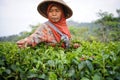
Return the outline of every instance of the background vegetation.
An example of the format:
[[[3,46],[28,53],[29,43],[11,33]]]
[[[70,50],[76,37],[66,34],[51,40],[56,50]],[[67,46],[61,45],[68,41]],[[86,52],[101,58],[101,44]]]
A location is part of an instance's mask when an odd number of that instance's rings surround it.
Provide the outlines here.
[[[120,9],[117,9],[116,12],[118,15],[117,17],[113,17],[115,16],[111,13],[105,12],[101,12],[103,11],[98,12],[98,16],[100,17],[99,19],[93,22],[89,23],[79,23],[72,21],[68,21],[67,23],[69,27],[70,31],[72,35],[73,40],[74,39],[86,41],[94,41],[92,40],[104,42],[116,41],[120,41]],[[17,35],[6,36],[0,37],[0,41],[12,41],[14,42],[19,40],[30,35],[40,24],[36,25],[37,26],[32,25],[30,26],[32,31],[30,32],[24,31]]]

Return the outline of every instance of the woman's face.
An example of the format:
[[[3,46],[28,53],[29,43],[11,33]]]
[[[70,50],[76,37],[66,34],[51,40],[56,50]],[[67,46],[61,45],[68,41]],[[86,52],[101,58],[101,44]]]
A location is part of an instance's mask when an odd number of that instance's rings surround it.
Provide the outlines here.
[[[52,22],[56,22],[60,21],[62,14],[62,9],[56,6],[52,6],[49,10],[48,12],[48,16],[49,18]]]

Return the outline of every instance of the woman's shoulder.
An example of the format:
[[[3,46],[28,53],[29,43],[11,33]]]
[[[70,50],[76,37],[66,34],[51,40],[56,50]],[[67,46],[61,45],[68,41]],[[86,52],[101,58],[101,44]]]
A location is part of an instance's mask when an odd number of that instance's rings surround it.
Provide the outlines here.
[[[38,28],[42,28],[49,27],[44,23],[42,23],[38,25]]]
[[[49,28],[47,24],[45,23],[43,23],[39,25],[37,29],[41,30],[44,29],[48,29]]]

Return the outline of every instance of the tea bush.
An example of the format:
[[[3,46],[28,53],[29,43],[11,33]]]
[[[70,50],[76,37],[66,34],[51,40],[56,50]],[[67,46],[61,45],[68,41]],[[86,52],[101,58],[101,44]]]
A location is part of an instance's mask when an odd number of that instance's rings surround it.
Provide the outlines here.
[[[0,80],[120,80],[120,42],[101,43],[99,42],[94,41],[92,42],[83,41],[79,43],[80,45],[80,47],[76,49],[71,46],[69,49],[64,49],[58,46],[54,47],[48,46],[43,43],[33,48],[29,47],[28,47],[24,49],[19,49],[15,43],[5,42],[1,42],[0,45]]]

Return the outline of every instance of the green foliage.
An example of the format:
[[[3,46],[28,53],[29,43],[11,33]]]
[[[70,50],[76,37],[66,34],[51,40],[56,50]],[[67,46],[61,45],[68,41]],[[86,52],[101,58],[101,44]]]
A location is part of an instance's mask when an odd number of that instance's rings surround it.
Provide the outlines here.
[[[101,18],[97,20],[96,19],[95,23],[100,24],[101,24],[101,27],[97,29],[99,30],[97,30],[98,36],[100,36],[100,40],[104,42],[115,41],[120,41],[120,15],[119,17],[120,12],[119,14],[120,10],[116,10],[117,14],[118,12],[118,17],[114,17],[112,13],[104,12],[100,11],[98,14],[98,16]]]
[[[41,79],[46,80],[120,80],[120,62],[119,64],[120,58],[120,42],[101,43],[99,42],[94,41],[92,42],[83,41],[78,43],[81,45],[79,48],[75,49],[71,46],[69,49],[64,49],[58,46],[54,47],[48,46],[43,43],[42,43],[37,46],[33,48],[32,47],[28,47],[24,49],[19,49],[15,43],[10,43],[4,42],[0,43],[0,80],[2,79],[5,80],[37,80]]]
[[[70,26],[72,27],[69,27],[70,32],[72,36],[72,40],[88,40],[88,35],[89,37],[88,31],[89,33],[89,28],[87,27],[76,27]]]

